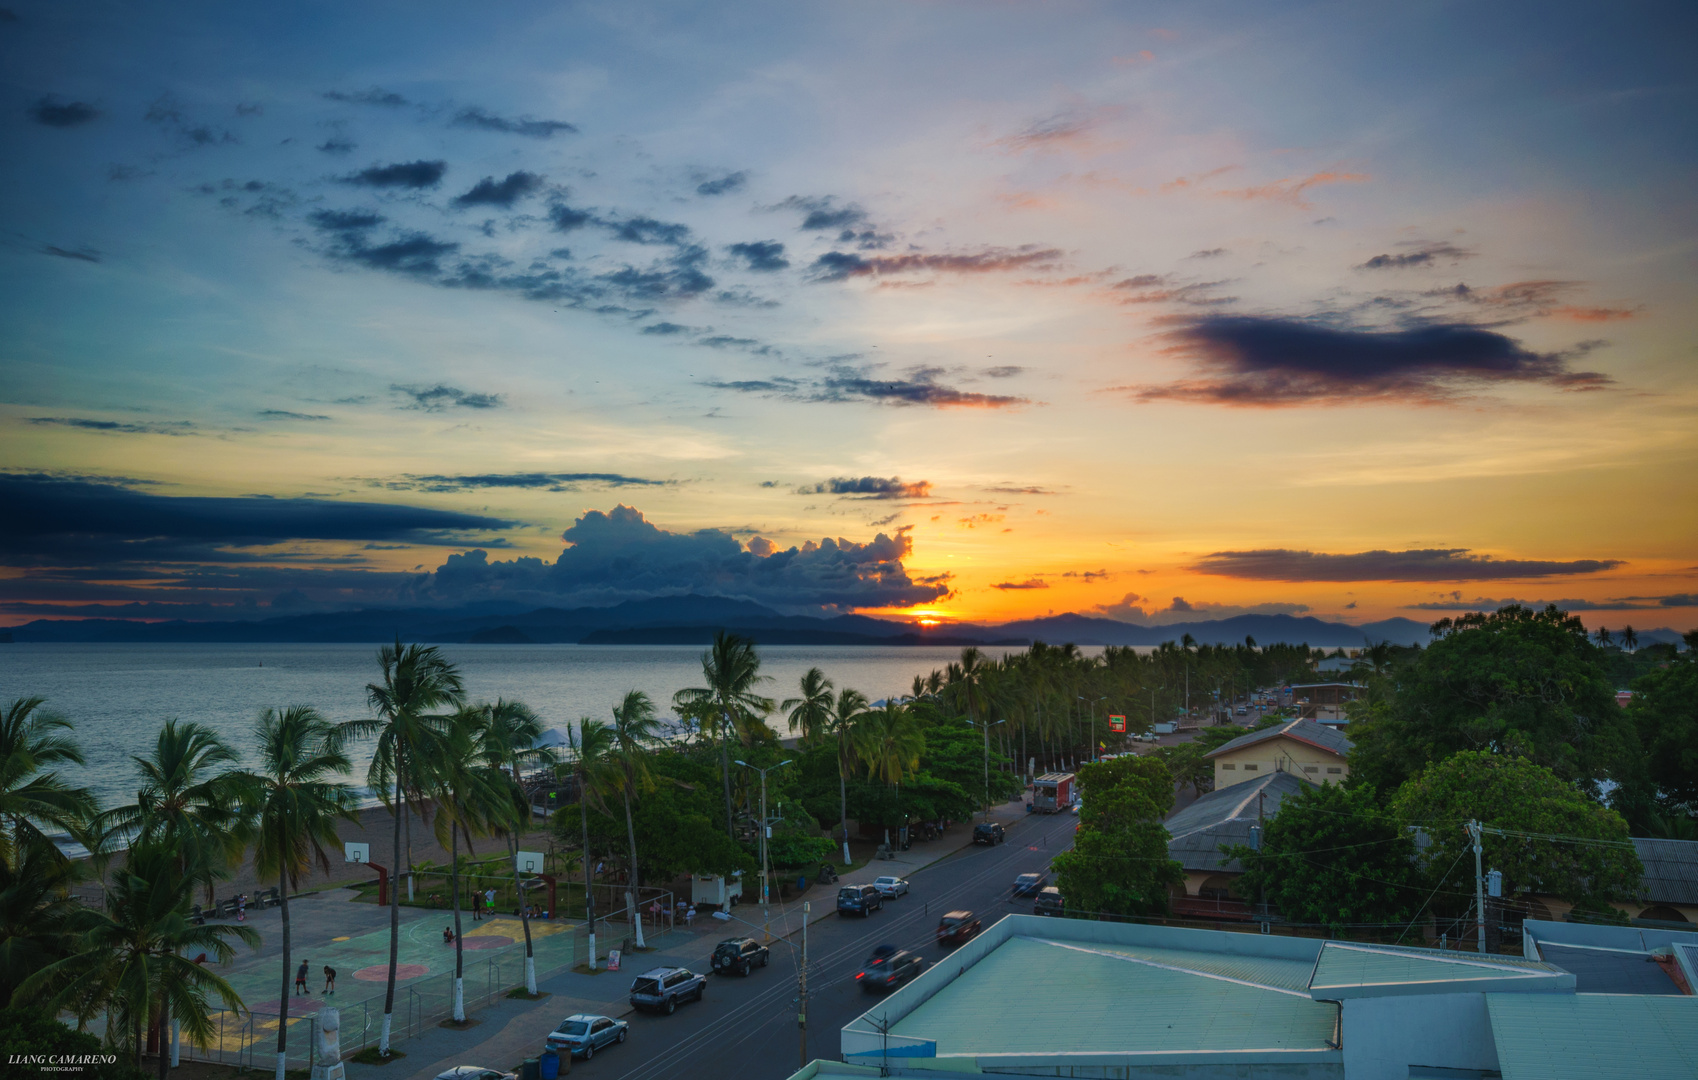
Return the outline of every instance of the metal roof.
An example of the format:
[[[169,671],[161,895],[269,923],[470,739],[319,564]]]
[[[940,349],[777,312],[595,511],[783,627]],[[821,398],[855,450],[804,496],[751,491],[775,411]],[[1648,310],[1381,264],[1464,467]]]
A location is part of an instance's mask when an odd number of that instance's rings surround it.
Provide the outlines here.
[[[1490,993],[1486,999],[1503,1080],[1689,1080],[1698,1075],[1698,997],[1677,997],[1589,994]]]
[[[1544,942],[1539,945],[1540,956],[1577,976],[1577,992],[1664,995],[1679,995],[1682,991],[1647,951],[1580,945],[1566,945]]]
[[[1314,1001],[1295,985],[1307,964],[1296,960],[1191,950],[1049,940],[1022,936],[1009,939],[889,1027],[891,1036],[935,1041],[937,1055],[1054,1055],[1062,1032],[1068,1054],[1149,1055],[1239,1054],[1252,1061],[1276,1060],[1295,1051],[1331,1052],[1339,1007]],[[1011,1003],[1010,987],[1018,988],[1018,1003]]]
[[[1188,806],[1170,815],[1165,823],[1170,835],[1169,853],[1188,870],[1218,870],[1226,872],[1242,872],[1243,868],[1237,861],[1225,861],[1219,850],[1222,845],[1249,844],[1250,828],[1258,820],[1258,801],[1262,803],[1261,810],[1270,819],[1275,815],[1284,797],[1314,785],[1292,773],[1278,771],[1205,794]]]
[[[1698,841],[1689,841],[1633,837],[1632,842],[1645,868],[1641,897],[1653,903],[1698,905]]]
[[[1503,989],[1571,990],[1576,984],[1575,976],[1559,967],[1538,960],[1420,948],[1407,948],[1329,941],[1323,944],[1308,989],[1319,1000],[1341,1000],[1348,997],[1481,991]]]
[[[1229,752],[1279,737],[1286,737],[1342,757],[1347,756],[1354,746],[1352,741],[1332,727],[1307,719],[1300,718],[1286,723],[1246,734],[1230,741],[1203,756],[1207,758],[1215,758]]]

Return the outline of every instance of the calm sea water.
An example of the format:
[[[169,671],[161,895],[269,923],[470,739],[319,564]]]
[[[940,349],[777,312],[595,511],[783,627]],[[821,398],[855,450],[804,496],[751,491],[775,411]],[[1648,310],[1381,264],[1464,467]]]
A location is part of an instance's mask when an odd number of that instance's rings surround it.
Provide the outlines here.
[[[207,645],[203,644],[22,644],[0,645],[0,704],[31,694],[48,698],[48,707],[71,719],[88,763],[74,778],[94,788],[106,806],[134,797],[132,754],[147,753],[163,720],[173,717],[208,724],[244,754],[251,748],[254,720],[263,708],[311,703],[335,721],[368,716],[363,687],[377,679],[376,646],[336,644]],[[630,689],[646,691],[666,716],[675,691],[703,685],[699,646],[445,645],[442,651],[460,668],[471,700],[520,699],[537,711],[547,725],[564,729],[583,715],[607,719],[611,708]],[[817,665],[839,686],[855,687],[872,699],[908,692],[913,679],[958,658],[959,649],[919,647],[774,646],[761,648],[766,695],[780,700],[794,695],[799,677]],[[356,777],[363,777],[370,745],[357,747]]]

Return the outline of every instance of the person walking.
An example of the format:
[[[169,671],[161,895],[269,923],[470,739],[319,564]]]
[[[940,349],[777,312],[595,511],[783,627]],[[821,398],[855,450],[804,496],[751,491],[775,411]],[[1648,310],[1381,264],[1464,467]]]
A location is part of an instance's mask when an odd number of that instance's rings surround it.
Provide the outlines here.
[[[297,971],[295,979],[295,989],[298,994],[304,995],[312,993],[307,986],[307,981],[309,969],[309,964],[307,960],[303,959]]]
[[[327,965],[323,969],[325,980],[325,985],[323,993],[326,995],[333,995],[335,991],[335,982],[337,973],[335,969]]]

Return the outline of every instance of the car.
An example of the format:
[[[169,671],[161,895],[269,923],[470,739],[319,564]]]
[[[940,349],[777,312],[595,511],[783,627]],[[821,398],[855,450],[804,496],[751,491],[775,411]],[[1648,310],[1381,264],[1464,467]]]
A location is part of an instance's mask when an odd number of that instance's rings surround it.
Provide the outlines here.
[[[881,897],[894,899],[899,896],[907,894],[910,890],[910,884],[907,880],[895,875],[887,875],[876,878],[873,884],[879,890]]]
[[[1063,899],[1059,890],[1054,885],[1038,891],[1033,910],[1034,915],[1045,916],[1061,916],[1064,910]]]
[[[713,970],[721,974],[737,974],[747,977],[753,968],[767,966],[770,956],[770,948],[748,937],[725,939],[719,943],[712,956],[711,963]]]
[[[1236,715],[1245,716],[1249,713],[1247,707],[1240,705],[1236,711]]]
[[[980,844],[995,845],[1005,841],[1005,831],[1003,825],[997,822],[982,822],[975,825],[973,831],[973,843]]]
[[[872,912],[882,909],[883,900],[882,895],[876,886],[867,884],[861,885],[845,885],[840,888],[837,899],[836,910],[841,917],[854,913],[868,918]]]
[[[1076,816],[1080,814],[1082,810],[1082,801],[1078,801],[1076,800],[1071,809],[1071,813]]]
[[[919,955],[905,950],[897,950],[889,946],[880,946],[864,964],[854,978],[865,992],[893,990],[915,977],[923,971],[925,962]]]
[[[594,1014],[574,1014],[565,1018],[546,1040],[547,1049],[583,1057],[587,1061],[592,1059],[597,1049],[611,1044],[625,1042],[628,1035],[628,1022]]]
[[[462,1065],[451,1068],[437,1075],[436,1080],[516,1080],[516,1074],[477,1066]]]
[[[1042,873],[1027,873],[1016,876],[1013,886],[1013,895],[1020,896],[1034,895],[1047,884],[1047,875]]]
[[[936,935],[938,944],[961,944],[978,934],[981,930],[981,919],[968,910],[949,911],[941,917],[937,928]]]
[[[680,1002],[701,1000],[705,992],[706,978],[685,968],[661,967],[643,973],[633,981],[629,998],[630,1004],[637,1008],[659,1011],[669,1015],[673,1013]]]

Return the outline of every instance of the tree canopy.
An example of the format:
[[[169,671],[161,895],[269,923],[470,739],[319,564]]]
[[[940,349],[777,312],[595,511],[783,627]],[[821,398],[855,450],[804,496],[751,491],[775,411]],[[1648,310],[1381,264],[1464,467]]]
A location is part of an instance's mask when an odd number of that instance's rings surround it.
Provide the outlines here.
[[[1084,803],[1073,849],[1057,856],[1052,864],[1067,910],[1083,913],[1128,916],[1156,914],[1168,911],[1168,888],[1184,879],[1183,867],[1167,853],[1169,834],[1160,821],[1173,805],[1173,784],[1166,766],[1152,758],[1123,757],[1081,766],[1077,774]]]

